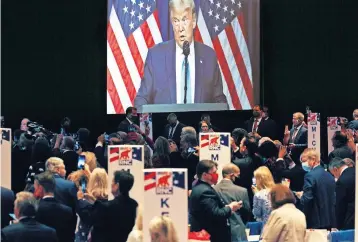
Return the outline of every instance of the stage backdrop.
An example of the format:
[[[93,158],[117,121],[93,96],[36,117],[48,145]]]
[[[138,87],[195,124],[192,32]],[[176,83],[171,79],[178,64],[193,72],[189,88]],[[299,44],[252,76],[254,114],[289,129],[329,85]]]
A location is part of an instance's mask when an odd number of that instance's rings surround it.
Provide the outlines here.
[[[222,80],[223,91],[227,99],[230,110],[251,109],[255,102],[259,102],[260,46],[260,7],[259,0],[194,0],[197,19],[197,23],[194,33],[195,41],[205,44],[214,50],[217,58]],[[148,49],[159,43],[173,39],[173,30],[170,15],[168,0],[108,0],[107,51],[107,114],[123,114],[126,108],[133,105],[143,77]]]

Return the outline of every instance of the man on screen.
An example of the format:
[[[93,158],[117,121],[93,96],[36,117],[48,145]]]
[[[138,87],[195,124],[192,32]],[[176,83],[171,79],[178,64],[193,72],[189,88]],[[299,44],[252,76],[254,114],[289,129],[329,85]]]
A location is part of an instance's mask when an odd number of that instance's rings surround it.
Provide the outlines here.
[[[222,80],[215,52],[210,47],[194,41],[193,36],[193,31],[196,26],[196,17],[194,0],[169,0],[169,7],[170,15],[174,33],[174,39],[157,45],[148,51],[144,71],[144,76],[141,82],[140,88],[135,99],[135,106],[138,107],[148,104],[162,104],[205,103],[227,103],[226,97],[223,93]],[[185,96],[185,56],[183,52],[183,45],[185,41],[189,42],[190,50],[188,57],[187,74],[187,82],[186,99]]]

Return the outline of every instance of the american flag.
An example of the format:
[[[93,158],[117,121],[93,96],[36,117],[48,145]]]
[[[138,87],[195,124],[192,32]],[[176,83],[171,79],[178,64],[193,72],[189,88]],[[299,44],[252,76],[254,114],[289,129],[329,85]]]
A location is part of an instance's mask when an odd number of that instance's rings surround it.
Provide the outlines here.
[[[168,0],[108,0],[107,52],[107,113],[112,114],[124,113],[125,109],[133,104],[143,76],[145,59],[149,48],[165,40],[172,35],[172,27],[169,17]],[[238,0],[195,0],[197,20],[197,26],[194,32],[195,40],[211,47],[215,50],[222,76],[224,93],[232,110],[251,109],[254,101],[253,88],[252,68],[244,25],[244,16],[243,7],[244,3]]]
[[[156,187],[156,172],[145,172],[144,177],[145,177],[144,180],[144,190],[146,191]]]

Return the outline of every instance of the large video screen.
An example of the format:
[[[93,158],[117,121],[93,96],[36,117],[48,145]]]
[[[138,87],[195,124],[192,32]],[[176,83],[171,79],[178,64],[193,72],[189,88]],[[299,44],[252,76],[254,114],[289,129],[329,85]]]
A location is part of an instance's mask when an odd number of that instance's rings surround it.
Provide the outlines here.
[[[260,62],[260,0],[108,0],[107,51],[107,114],[123,114],[128,106],[133,106],[140,108],[145,105],[170,104],[222,104],[231,110],[243,110],[252,109],[259,96]]]

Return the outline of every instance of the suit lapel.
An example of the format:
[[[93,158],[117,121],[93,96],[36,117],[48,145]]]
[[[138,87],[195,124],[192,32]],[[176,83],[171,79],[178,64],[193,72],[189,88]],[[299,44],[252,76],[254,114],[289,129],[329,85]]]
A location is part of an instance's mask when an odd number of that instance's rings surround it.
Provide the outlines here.
[[[201,81],[202,79],[204,67],[204,61],[202,57],[199,49],[199,45],[195,42],[194,41],[195,57],[195,94],[194,101],[195,103],[199,103],[202,102],[202,92],[203,88],[201,85],[200,79]]]
[[[168,50],[166,53],[166,71],[168,74],[168,78],[169,84],[168,82],[169,87],[168,89],[170,92],[170,99],[171,97],[170,103],[177,103],[176,90],[176,49],[175,40],[173,40],[168,43]]]

